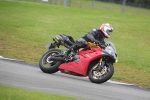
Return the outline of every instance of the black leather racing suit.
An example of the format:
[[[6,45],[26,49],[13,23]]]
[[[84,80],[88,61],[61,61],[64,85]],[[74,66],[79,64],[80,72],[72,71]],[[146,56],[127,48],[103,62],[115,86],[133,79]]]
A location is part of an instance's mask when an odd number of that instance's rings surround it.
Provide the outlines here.
[[[105,37],[103,33],[102,34],[101,30],[97,29],[94,29],[88,33],[84,36],[81,38],[83,38],[88,42],[95,42],[97,44],[101,45],[105,45],[105,40],[104,42]]]
[[[73,49],[75,51],[79,49],[79,48],[83,48],[86,47],[88,42],[95,42],[97,44],[102,45],[100,46],[105,45],[105,40],[104,42],[105,37],[103,33],[98,29],[94,29],[92,30],[86,34],[86,35],[76,40],[76,42],[66,53],[67,56],[71,51]]]

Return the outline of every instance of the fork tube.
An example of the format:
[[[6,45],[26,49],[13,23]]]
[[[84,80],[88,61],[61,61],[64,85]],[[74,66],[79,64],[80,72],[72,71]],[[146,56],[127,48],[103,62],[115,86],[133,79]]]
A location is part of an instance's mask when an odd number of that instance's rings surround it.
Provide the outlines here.
[[[102,59],[101,57],[100,60],[100,64],[101,66]]]

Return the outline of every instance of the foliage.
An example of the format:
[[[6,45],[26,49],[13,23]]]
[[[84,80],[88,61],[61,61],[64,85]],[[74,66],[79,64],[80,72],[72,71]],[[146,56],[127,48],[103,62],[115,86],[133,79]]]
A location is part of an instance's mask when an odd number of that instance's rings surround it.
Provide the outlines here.
[[[127,4],[128,5],[141,7],[148,8],[150,9],[150,0],[125,0],[126,2]],[[124,0],[97,0],[98,1],[112,2],[118,3],[122,3]]]

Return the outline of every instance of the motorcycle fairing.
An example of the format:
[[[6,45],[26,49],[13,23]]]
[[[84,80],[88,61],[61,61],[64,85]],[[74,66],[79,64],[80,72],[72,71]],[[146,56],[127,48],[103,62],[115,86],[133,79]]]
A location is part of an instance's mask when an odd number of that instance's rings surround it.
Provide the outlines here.
[[[102,49],[98,48],[92,48],[91,50],[81,51],[78,53],[80,58],[79,62],[75,61],[61,64],[59,67],[59,69],[61,72],[68,71],[74,72],[79,74],[83,76],[87,76],[87,72],[90,62],[96,59],[101,57],[102,55]]]

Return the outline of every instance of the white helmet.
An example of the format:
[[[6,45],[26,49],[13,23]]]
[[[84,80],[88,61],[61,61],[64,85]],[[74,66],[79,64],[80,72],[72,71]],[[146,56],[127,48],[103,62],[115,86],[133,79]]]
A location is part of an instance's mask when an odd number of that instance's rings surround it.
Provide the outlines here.
[[[110,37],[110,33],[113,32],[113,28],[112,25],[109,24],[109,23],[105,23],[101,25],[100,28],[100,29],[106,38],[109,38]]]

